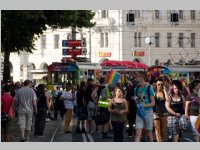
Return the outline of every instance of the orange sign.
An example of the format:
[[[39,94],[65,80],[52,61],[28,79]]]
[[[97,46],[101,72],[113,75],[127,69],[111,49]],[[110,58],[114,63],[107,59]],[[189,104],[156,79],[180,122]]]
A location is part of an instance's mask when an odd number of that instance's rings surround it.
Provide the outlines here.
[[[100,57],[111,57],[111,52],[97,52],[97,55]]]
[[[134,51],[133,54],[135,56],[144,56],[144,52],[140,52]]]

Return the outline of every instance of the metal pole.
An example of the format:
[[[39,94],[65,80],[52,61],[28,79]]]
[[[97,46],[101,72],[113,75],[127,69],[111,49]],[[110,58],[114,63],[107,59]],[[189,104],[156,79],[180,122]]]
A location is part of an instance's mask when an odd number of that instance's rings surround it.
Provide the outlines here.
[[[92,62],[91,51],[91,28],[89,28],[89,52],[90,50],[89,54],[90,64]],[[95,59],[95,61],[96,61],[96,60]]]
[[[149,46],[149,68],[151,65],[151,54],[150,50],[151,44],[151,36],[149,31],[149,39],[150,37]]]
[[[151,65],[151,60],[150,47],[150,43],[149,46],[149,64],[148,62],[150,68]]]

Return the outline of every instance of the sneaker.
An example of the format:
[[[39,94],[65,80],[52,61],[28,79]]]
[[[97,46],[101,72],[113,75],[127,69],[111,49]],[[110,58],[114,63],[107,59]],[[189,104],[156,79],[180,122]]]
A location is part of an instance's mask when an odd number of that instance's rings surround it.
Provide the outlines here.
[[[68,134],[69,133],[73,133],[70,131],[65,131],[64,133]]]
[[[81,132],[80,128],[77,128],[76,131],[76,133],[81,133]]]
[[[21,138],[20,141],[21,142],[26,142],[26,139],[25,138]]]

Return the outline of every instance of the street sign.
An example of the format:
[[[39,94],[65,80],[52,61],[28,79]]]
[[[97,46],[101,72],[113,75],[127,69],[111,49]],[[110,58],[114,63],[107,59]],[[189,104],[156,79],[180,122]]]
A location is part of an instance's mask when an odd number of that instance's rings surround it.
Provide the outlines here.
[[[63,55],[71,55],[75,56],[83,54],[82,53],[82,49],[73,49],[75,50],[69,49],[63,49]]]
[[[81,47],[82,45],[82,44],[81,40],[62,40],[62,47]]]

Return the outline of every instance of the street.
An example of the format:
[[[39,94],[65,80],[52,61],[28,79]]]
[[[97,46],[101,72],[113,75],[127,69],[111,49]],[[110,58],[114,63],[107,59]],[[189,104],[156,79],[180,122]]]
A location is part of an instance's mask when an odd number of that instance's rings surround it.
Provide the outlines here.
[[[34,130],[32,130],[29,142],[113,142],[113,136],[112,132],[109,132],[109,138],[103,139],[102,139],[100,131],[98,131],[94,134],[93,135],[86,133],[76,133],[76,122],[77,120],[75,116],[71,122],[70,126],[72,133],[67,133],[69,134],[64,133],[64,125],[63,121],[59,119],[56,121],[50,120],[46,122],[46,126],[44,134],[44,137],[42,137],[34,136],[33,131]],[[20,135],[19,130],[17,127],[16,122],[15,125],[12,129],[13,136],[12,137],[11,142],[19,142],[20,140]],[[181,142],[193,142],[192,136],[190,132],[191,131],[188,131],[182,134],[183,138],[182,137]],[[128,135],[125,130],[124,133],[124,142],[132,142],[134,141],[134,137],[128,137]],[[15,122],[17,121],[15,118]]]

